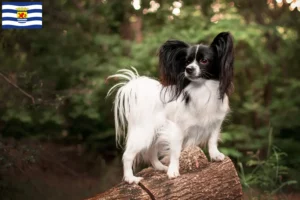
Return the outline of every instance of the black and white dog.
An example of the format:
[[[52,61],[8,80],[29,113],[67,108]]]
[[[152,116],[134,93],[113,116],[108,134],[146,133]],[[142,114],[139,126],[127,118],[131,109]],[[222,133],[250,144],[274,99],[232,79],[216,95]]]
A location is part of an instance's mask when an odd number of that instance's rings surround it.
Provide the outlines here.
[[[162,80],[158,81],[144,76],[139,76],[135,69],[130,70],[124,69],[109,77],[125,80],[113,86],[108,93],[108,97],[118,87],[114,103],[116,138],[118,144],[123,137],[126,141],[126,147],[123,156],[124,178],[127,183],[138,183],[142,178],[133,175],[133,166],[142,160],[151,163],[155,169],[166,171],[169,178],[179,177],[179,158],[182,148],[194,145],[204,145],[208,143],[208,147],[210,158],[215,161],[222,161],[225,156],[218,149],[217,145],[222,123],[225,117],[230,110],[228,96],[232,88],[234,54],[233,39],[230,33],[223,32],[218,34],[209,46],[200,44],[192,46],[181,41],[171,40],[164,43],[159,50],[160,75]],[[158,156],[167,156],[170,163],[168,167],[161,163]]]

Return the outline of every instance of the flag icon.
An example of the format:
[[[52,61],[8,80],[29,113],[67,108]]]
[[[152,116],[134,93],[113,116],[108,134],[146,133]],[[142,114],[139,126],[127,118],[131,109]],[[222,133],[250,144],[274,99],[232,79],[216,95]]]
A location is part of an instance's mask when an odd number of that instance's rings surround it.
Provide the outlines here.
[[[5,29],[37,29],[42,28],[42,2],[2,2],[2,28]]]

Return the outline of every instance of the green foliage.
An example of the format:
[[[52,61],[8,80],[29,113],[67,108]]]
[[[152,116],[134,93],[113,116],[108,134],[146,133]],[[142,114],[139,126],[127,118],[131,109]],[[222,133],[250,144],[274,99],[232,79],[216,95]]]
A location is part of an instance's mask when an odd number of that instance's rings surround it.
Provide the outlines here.
[[[298,182],[294,180],[284,180],[288,172],[288,167],[283,165],[283,160],[287,157],[286,153],[280,151],[277,147],[273,147],[273,151],[271,155],[267,159],[263,160],[260,159],[258,154],[251,155],[251,159],[248,160],[246,164],[248,168],[249,167],[253,168],[252,173],[245,173],[242,163],[238,163],[241,171],[241,180],[243,185],[248,188],[258,188],[267,192],[274,194],[281,191],[285,186],[295,184]]]
[[[254,153],[252,152],[248,152],[248,157],[246,158],[245,165],[241,162],[237,162],[240,171],[239,175],[242,183],[248,194],[252,197],[261,196],[254,193],[257,189],[264,192],[262,193],[270,198],[274,195],[279,193],[283,193],[285,188],[292,185],[293,186],[297,185],[298,182],[289,173],[290,169],[287,167],[286,160],[288,159],[288,155],[279,148],[273,145],[273,128],[269,131],[267,155],[266,158],[262,158],[261,155],[260,150],[258,150]],[[263,199],[266,197],[260,197]]]

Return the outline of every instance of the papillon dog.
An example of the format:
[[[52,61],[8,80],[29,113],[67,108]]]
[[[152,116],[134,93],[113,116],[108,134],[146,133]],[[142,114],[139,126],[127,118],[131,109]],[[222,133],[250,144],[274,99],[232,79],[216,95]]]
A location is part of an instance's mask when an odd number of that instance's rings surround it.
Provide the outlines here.
[[[169,178],[179,177],[179,157],[183,148],[195,145],[208,145],[208,151],[212,161],[221,161],[226,157],[219,151],[217,146],[222,123],[230,110],[228,96],[233,88],[233,73],[234,51],[232,35],[228,32],[223,32],[218,34],[210,45],[199,44],[195,45],[190,45],[184,42],[176,40],[167,40],[160,48],[158,53],[160,77],[159,81],[148,77],[139,75],[135,68],[119,70],[117,74],[107,77],[125,80],[113,86],[108,92],[108,97],[117,89],[114,101],[114,113],[117,144],[124,139],[126,144],[123,158],[124,180],[129,183],[138,183],[143,178],[134,176],[133,168],[142,160],[152,165],[154,169],[166,171]],[[164,165],[161,161],[162,157],[168,158],[169,166]]]

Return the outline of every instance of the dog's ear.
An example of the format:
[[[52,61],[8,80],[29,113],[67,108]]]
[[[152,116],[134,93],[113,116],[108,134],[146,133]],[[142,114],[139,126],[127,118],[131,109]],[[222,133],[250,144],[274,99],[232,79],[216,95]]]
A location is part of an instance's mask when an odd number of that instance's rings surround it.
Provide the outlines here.
[[[231,93],[233,89],[233,82],[232,84],[233,76],[234,52],[233,37],[229,32],[220,32],[214,39],[210,46],[212,49],[214,53],[214,68],[215,66],[218,70],[219,74],[219,79],[220,83],[219,84],[220,98],[223,100],[225,94],[228,94],[227,95]]]
[[[158,53],[159,59],[159,65],[160,79],[161,83],[165,86],[178,84],[178,81],[180,73],[184,71],[185,58],[187,53],[187,48],[190,46],[184,42],[176,40],[168,40],[161,46]]]

